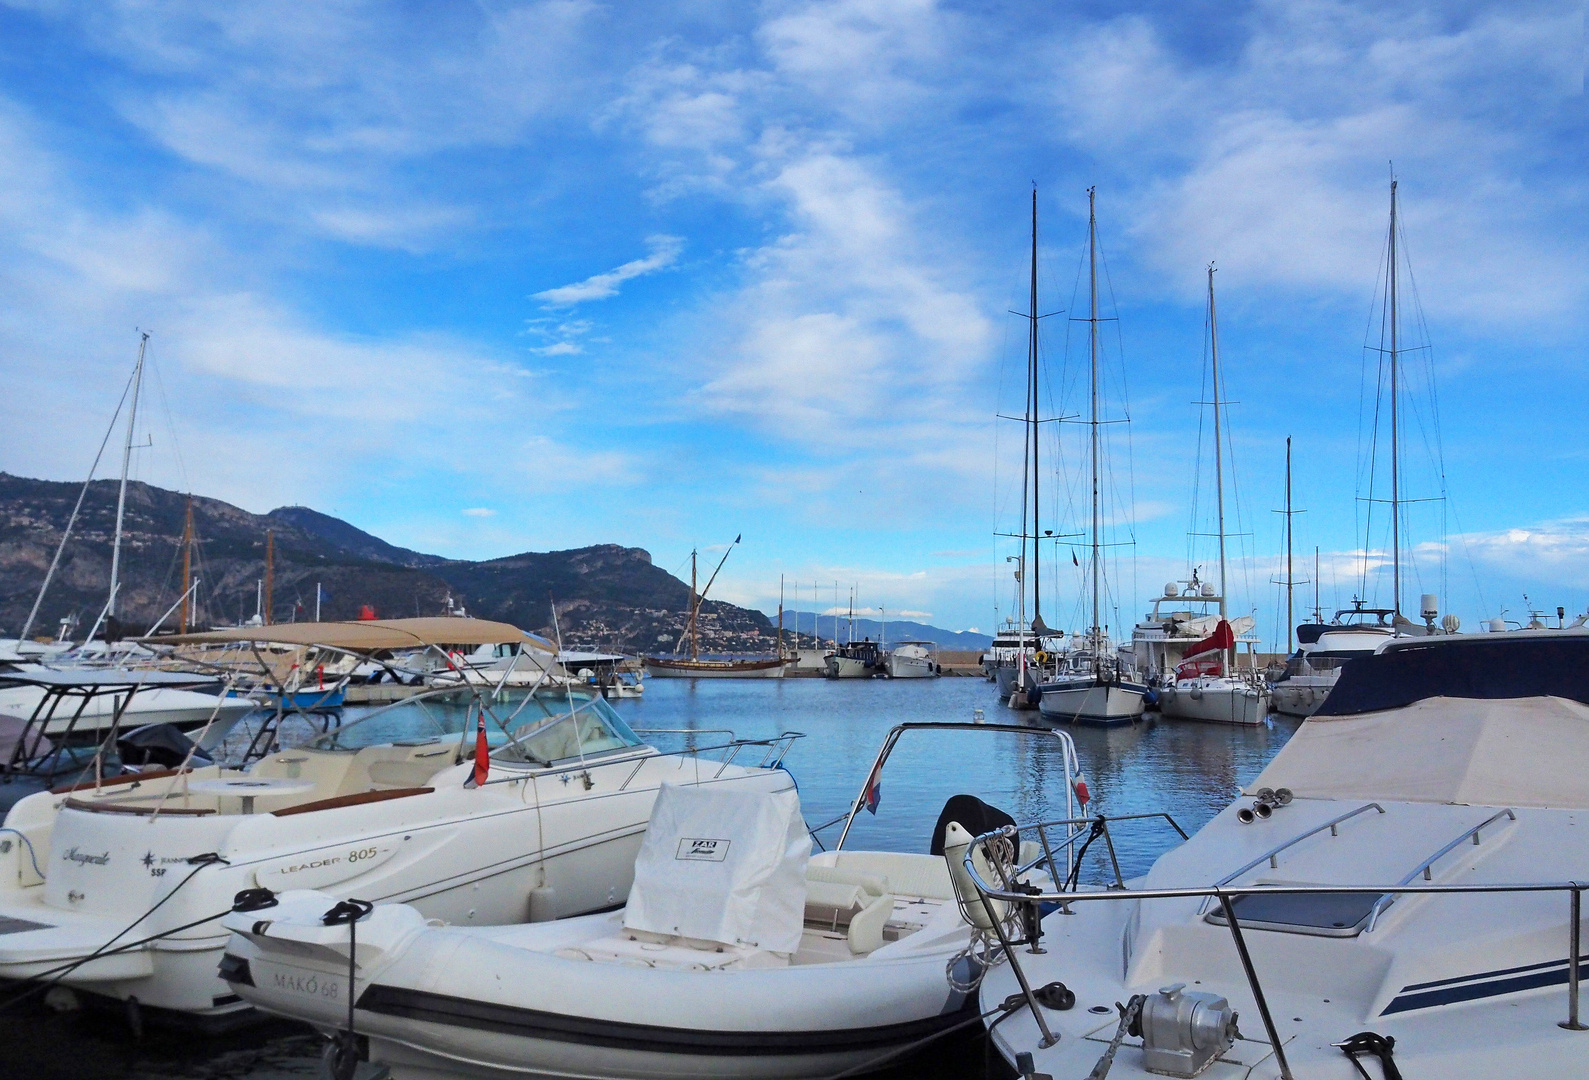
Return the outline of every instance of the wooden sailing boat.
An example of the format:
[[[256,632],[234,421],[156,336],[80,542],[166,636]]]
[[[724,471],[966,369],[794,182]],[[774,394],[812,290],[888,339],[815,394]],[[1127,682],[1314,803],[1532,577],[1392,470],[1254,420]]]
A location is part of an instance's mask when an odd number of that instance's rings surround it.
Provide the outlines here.
[[[1148,688],[1123,679],[1101,619],[1102,563],[1101,471],[1101,425],[1107,421],[1100,420],[1100,348],[1098,298],[1095,188],[1089,188],[1088,252],[1089,256],[1089,316],[1080,320],[1089,324],[1089,385],[1090,403],[1088,451],[1091,487],[1090,556],[1090,593],[1091,625],[1087,635],[1089,657],[1085,666],[1041,685],[1040,713],[1045,722],[1111,725],[1130,723],[1142,715]]]
[[[699,617],[706,595],[732,550],[742,537],[736,536],[703,588],[697,590],[697,552],[692,550],[691,561],[690,601],[686,626],[675,645],[674,654],[668,657],[645,656],[642,661],[646,674],[656,678],[780,678],[784,676],[786,661],[781,655],[770,659],[724,660],[701,659],[699,653]],[[685,658],[677,655],[685,637],[689,639],[689,657]]]

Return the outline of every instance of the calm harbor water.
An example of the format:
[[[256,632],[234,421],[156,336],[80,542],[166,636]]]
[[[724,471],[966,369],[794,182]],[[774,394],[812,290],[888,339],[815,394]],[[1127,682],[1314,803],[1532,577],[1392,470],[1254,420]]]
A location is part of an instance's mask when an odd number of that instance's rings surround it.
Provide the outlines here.
[[[798,781],[806,821],[815,825],[846,813],[890,727],[910,720],[968,721],[979,707],[988,722],[1018,722],[1018,715],[996,705],[992,685],[980,679],[946,678],[920,681],[731,680],[647,680],[644,699],[614,702],[621,715],[636,729],[689,729],[694,735],[658,734],[651,739],[664,749],[714,745],[728,736],[708,729],[730,729],[740,738],[765,738],[802,731],[784,762]],[[152,1027],[135,1039],[117,1012],[86,1011],[57,1017],[33,1006],[0,1015],[0,1076],[46,1080],[281,1080],[319,1075],[320,1040],[289,1024],[267,1024],[224,1035],[202,1036]],[[947,797],[963,792],[977,795],[1023,822],[1065,815],[1064,765],[1057,739],[1037,729],[1023,736],[988,731],[909,733],[898,744],[885,770],[878,813],[861,813],[845,847],[926,852],[933,824]],[[1167,810],[1191,833],[1231,801],[1240,785],[1256,775],[1296,728],[1298,721],[1279,719],[1257,730],[1148,720],[1132,727],[1071,731],[1094,797],[1091,811],[1117,815]],[[1142,871],[1179,838],[1163,823],[1123,824],[1115,835],[1122,869],[1128,876]],[[972,1039],[896,1071],[900,1077],[977,1076],[984,1050]],[[1100,851],[1083,876],[1100,880],[1108,873]],[[820,835],[829,847],[839,838],[837,825]]]

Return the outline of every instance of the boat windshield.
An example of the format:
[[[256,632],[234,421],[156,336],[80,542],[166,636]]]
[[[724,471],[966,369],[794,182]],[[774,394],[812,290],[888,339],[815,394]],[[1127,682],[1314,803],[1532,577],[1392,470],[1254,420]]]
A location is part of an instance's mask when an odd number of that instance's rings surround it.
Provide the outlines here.
[[[504,761],[549,762],[643,745],[640,739],[602,696],[578,690],[542,690],[529,694],[507,692],[487,706],[485,724],[493,758]],[[472,738],[477,716],[474,694],[461,692],[400,702],[352,719],[302,745],[309,749],[350,751],[388,743]]]
[[[511,736],[498,731],[498,739],[492,738],[491,721],[487,720],[488,740],[494,747],[490,754],[495,761],[551,764],[643,745],[641,740],[602,695],[575,695],[571,698],[567,695],[548,696],[535,701],[540,708],[533,716],[526,710],[507,723]]]

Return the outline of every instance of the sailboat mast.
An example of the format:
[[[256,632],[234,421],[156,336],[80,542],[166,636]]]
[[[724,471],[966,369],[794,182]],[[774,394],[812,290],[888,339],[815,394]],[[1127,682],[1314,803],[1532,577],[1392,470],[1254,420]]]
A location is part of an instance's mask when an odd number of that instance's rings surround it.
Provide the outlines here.
[[[191,578],[191,557],[193,533],[193,511],[191,495],[187,500],[183,541],[183,569],[182,580],[184,591],[181,603],[181,612],[179,622],[179,632],[186,635],[189,625],[190,597],[192,589]]]
[[[1397,229],[1397,181],[1392,179],[1388,259],[1390,353],[1390,370],[1391,392],[1390,396],[1393,574],[1393,607],[1397,616],[1401,615],[1401,579],[1399,529],[1400,522],[1399,471],[1398,369],[1399,349]]]
[[[1031,524],[1032,554],[1031,571],[1033,608],[1032,629],[1035,635],[1042,628],[1040,591],[1039,458],[1038,329],[1037,294],[1037,193],[1034,187],[1032,194],[1031,246],[1029,320],[1028,407],[1029,468],[1031,480]],[[1023,553],[1026,541],[1023,536]]]
[[[699,606],[696,593],[697,579],[697,551],[692,549],[691,560],[691,588],[689,622],[689,628],[692,660],[698,659],[697,613]]]
[[[264,587],[264,601],[263,624],[268,625],[273,624],[273,580],[274,558],[273,529],[267,529],[267,536]]]
[[[145,331],[140,338],[138,359],[135,368],[130,412],[124,447],[124,452],[117,506],[110,584],[110,593],[106,613],[107,617],[114,617],[116,613],[117,594],[119,589],[119,570],[126,494],[137,408],[147,344],[150,335]]]
[[[1287,617],[1286,622],[1288,634],[1287,656],[1294,650],[1294,624],[1293,603],[1294,585],[1293,562],[1292,493],[1292,479],[1291,436],[1286,439],[1285,513],[1286,559]]]
[[[1098,401],[1099,346],[1098,335],[1098,309],[1096,249],[1095,186],[1088,189],[1089,205],[1089,277],[1090,299],[1089,333],[1090,353],[1090,458],[1092,512],[1091,519],[1092,596],[1092,622],[1093,654],[1095,674],[1101,672],[1100,568],[1099,418]]]
[[[1214,421],[1214,437],[1216,476],[1216,505],[1218,521],[1219,595],[1219,613],[1222,619],[1227,616],[1226,585],[1226,540],[1224,530],[1221,405],[1220,376],[1214,279],[1215,267],[1211,264],[1207,269]]]
[[[780,575],[780,596],[778,612],[777,646],[778,656],[781,661],[784,657],[783,632],[784,590],[784,577]],[[796,636],[796,653],[798,657],[798,636]]]

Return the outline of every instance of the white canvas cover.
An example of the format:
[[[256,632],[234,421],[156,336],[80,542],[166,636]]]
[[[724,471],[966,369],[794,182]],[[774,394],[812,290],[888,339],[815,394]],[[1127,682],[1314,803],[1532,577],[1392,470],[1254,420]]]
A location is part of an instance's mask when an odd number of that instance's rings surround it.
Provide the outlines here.
[[[1558,697],[1488,700],[1435,697],[1399,709],[1349,716],[1316,716],[1308,719],[1269,765],[1245,790],[1250,795],[1262,787],[1289,787],[1298,798],[1371,799],[1491,806],[1519,806],[1589,809],[1589,706]]]
[[[624,918],[625,928],[792,954],[800,945],[805,899],[805,870],[812,843],[802,818],[797,793],[720,790],[665,784],[661,785],[635,865],[635,876]]]

